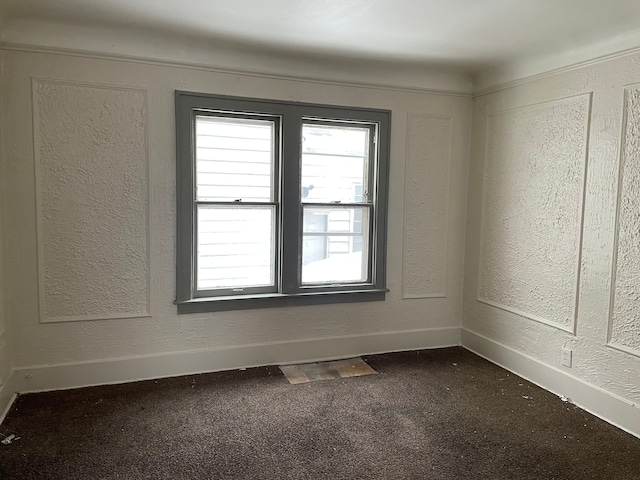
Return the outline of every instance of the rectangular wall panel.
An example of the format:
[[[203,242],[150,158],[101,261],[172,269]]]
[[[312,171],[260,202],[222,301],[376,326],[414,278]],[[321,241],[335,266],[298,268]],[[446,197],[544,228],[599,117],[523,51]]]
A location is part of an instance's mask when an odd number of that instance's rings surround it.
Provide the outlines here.
[[[41,322],[48,322],[148,316],[149,311],[149,287],[147,123],[146,93],[142,90],[96,86],[41,80],[33,82],[34,144],[36,181],[40,310]]]
[[[481,243],[478,289],[478,300],[491,305],[567,331],[574,331],[578,291],[584,192],[591,95],[588,94],[495,113],[488,116],[482,212]]]
[[[403,263],[402,294],[403,298],[425,298],[446,296],[450,181],[452,154],[454,121],[452,117],[421,114],[410,114],[408,118],[407,157],[405,176],[405,197]]]
[[[625,97],[625,121],[622,141],[617,224],[617,237],[612,286],[613,291],[609,332],[609,344],[633,354],[640,356],[640,86],[627,89]]]

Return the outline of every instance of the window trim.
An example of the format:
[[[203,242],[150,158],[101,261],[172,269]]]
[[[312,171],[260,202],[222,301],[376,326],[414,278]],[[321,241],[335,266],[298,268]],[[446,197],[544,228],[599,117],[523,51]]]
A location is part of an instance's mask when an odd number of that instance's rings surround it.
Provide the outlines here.
[[[176,122],[176,300],[179,314],[279,306],[384,300],[386,290],[386,246],[391,112],[386,110],[280,101],[175,91]],[[280,117],[280,145],[277,154],[280,177],[275,179],[280,197],[275,199],[279,207],[280,219],[276,228],[276,238],[280,246],[277,256],[280,275],[275,279],[279,291],[274,293],[249,293],[236,295],[202,296],[195,293],[195,228],[197,204],[194,200],[195,182],[195,117],[201,112],[226,112],[230,111],[244,113],[255,119],[261,115],[267,118]],[[303,285],[300,277],[299,258],[286,262],[282,252],[297,252],[300,258],[299,244],[302,234],[303,203],[300,194],[300,161],[287,161],[287,157],[301,159],[300,133],[304,122],[314,123],[317,119],[321,122],[333,119],[353,123],[376,124],[377,154],[371,169],[370,185],[376,190],[373,194],[371,237],[372,252],[370,270],[371,282],[366,284],[322,285]]]

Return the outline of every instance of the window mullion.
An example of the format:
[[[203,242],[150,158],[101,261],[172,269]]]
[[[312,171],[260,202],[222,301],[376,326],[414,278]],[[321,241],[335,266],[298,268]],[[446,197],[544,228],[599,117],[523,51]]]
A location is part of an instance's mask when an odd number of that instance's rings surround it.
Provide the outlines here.
[[[283,116],[282,127],[281,196],[282,213],[280,226],[281,230],[281,289],[282,293],[295,293],[299,291],[299,270],[302,230],[301,220],[302,216],[300,201],[300,167],[301,145],[302,117],[293,110]]]

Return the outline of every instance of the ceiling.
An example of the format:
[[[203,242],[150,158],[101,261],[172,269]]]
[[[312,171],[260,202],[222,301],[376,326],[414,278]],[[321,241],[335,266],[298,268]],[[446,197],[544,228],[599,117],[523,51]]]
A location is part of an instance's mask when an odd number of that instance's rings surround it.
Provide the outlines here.
[[[473,72],[506,63],[579,48],[587,44],[608,41],[640,30],[640,0],[261,0],[0,0],[4,26],[27,21],[53,22],[96,28],[118,27],[143,32],[160,32],[173,37],[184,35],[250,47],[265,48],[291,53],[386,61],[453,66]]]

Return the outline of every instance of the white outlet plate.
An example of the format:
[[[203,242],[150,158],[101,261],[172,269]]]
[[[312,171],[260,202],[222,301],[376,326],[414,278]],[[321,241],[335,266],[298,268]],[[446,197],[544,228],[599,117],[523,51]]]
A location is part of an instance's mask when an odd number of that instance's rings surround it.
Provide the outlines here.
[[[567,348],[563,348],[562,350],[561,363],[563,366],[571,368],[572,364],[572,350]]]

